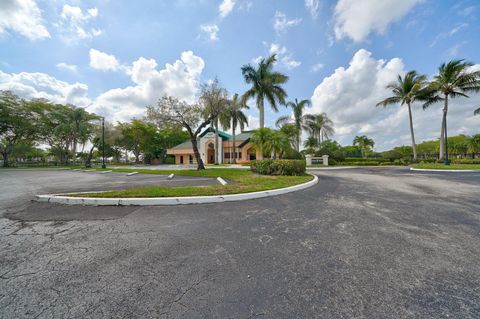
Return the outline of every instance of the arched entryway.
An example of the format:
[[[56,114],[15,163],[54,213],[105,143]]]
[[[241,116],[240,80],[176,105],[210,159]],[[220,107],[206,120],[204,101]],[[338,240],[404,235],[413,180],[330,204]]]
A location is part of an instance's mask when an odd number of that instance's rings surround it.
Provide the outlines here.
[[[207,157],[206,160],[207,160],[207,164],[214,164],[215,162],[215,148],[213,142],[208,142],[207,145],[206,149],[207,149],[206,153]]]
[[[252,147],[247,150],[247,160],[252,161],[252,160],[256,160],[256,152],[254,148]]]

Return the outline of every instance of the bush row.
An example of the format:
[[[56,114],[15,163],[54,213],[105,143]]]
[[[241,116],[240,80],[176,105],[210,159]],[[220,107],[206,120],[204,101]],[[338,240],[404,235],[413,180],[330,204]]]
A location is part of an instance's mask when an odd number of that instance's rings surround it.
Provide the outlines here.
[[[265,160],[255,160],[250,163],[251,169],[252,172],[264,175],[286,175],[290,176],[295,175],[304,175],[306,170],[306,164],[304,160],[292,160],[269,159]]]

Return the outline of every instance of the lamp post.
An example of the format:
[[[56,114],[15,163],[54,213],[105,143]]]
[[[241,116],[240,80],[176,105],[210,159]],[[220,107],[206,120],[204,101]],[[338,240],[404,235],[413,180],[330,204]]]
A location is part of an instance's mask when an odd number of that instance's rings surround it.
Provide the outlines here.
[[[105,132],[104,117],[102,117],[102,169],[104,169],[106,168],[105,159]]]

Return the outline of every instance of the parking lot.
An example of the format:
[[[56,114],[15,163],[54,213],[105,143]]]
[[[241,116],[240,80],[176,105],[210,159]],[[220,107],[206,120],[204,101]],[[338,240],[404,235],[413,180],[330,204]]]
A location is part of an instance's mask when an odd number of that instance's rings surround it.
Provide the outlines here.
[[[302,318],[480,318],[480,173],[415,173],[402,168],[359,168],[342,170],[315,171],[320,180],[318,185],[302,191],[269,198],[230,203],[163,207],[72,207],[31,202],[32,195],[42,193],[120,188],[125,186],[163,183],[164,176],[142,175],[126,176],[79,172],[23,171],[1,172],[0,267],[0,317],[5,318]],[[188,179],[180,183],[211,183],[211,180],[194,181]]]

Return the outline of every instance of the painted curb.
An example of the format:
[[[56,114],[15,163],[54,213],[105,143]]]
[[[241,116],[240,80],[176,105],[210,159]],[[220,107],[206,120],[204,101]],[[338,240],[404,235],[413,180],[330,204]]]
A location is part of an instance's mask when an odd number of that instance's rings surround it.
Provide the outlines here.
[[[190,204],[195,204],[216,203],[246,200],[274,196],[302,190],[313,186],[318,183],[318,177],[312,173],[313,179],[305,183],[284,188],[249,193],[225,195],[205,196],[177,197],[138,198],[91,198],[73,197],[65,196],[65,194],[36,195],[36,200],[40,202],[58,203],[62,204],[73,205],[104,206],[127,206],[131,205],[142,206],[168,206]]]
[[[425,169],[415,168],[411,167],[410,170],[413,171],[417,171],[434,172],[465,172],[469,173],[476,172],[480,173],[480,170],[456,170],[432,169]]]

